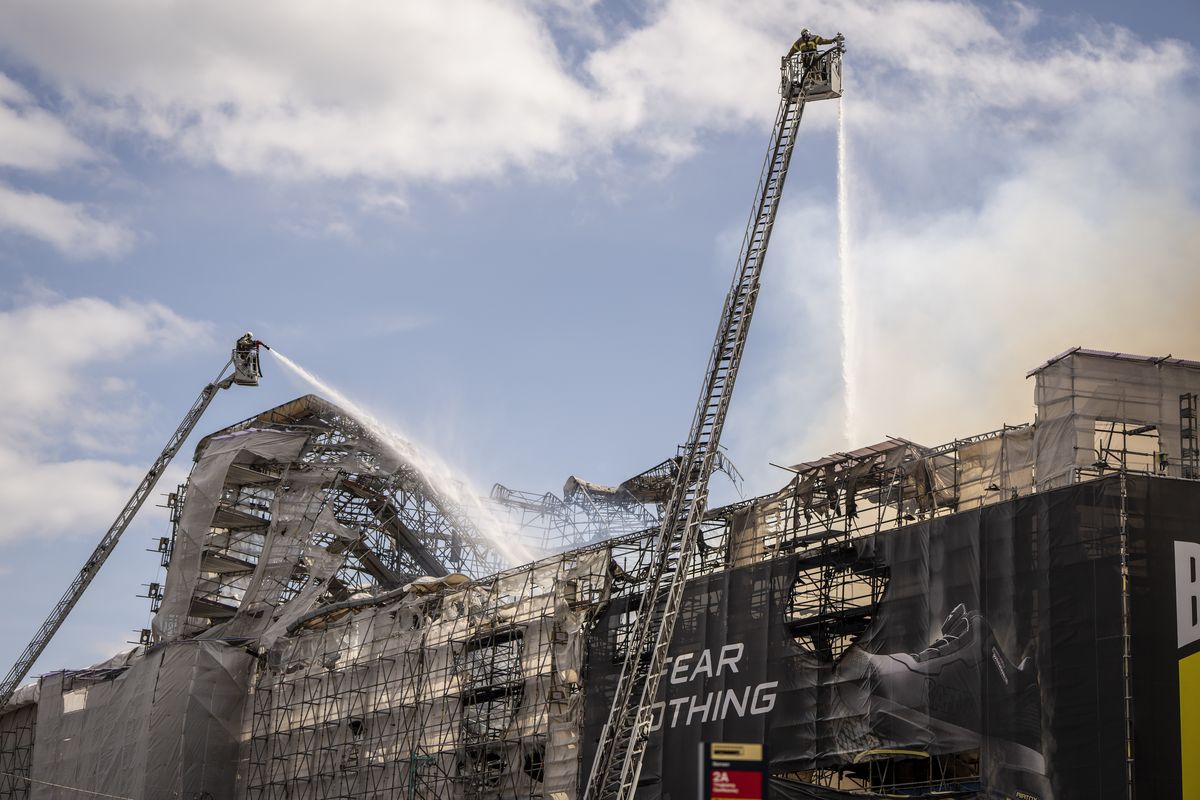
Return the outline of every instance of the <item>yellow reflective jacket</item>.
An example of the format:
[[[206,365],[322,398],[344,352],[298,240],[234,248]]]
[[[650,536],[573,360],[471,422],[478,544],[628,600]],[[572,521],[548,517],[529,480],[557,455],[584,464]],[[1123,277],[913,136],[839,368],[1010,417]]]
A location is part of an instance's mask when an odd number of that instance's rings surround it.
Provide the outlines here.
[[[807,39],[803,38],[797,39],[788,54],[789,57],[799,52],[815,52],[818,46],[829,45],[837,43],[835,39],[827,39],[823,37],[810,35]]]

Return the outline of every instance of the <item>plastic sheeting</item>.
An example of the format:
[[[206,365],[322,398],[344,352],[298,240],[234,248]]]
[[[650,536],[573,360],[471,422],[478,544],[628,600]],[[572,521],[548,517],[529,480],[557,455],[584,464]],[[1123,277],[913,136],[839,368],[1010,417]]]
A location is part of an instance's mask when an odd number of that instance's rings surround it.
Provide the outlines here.
[[[1086,468],[1096,460],[1095,439],[1097,421],[1113,421],[1156,426],[1160,451],[1168,456],[1167,475],[1180,476],[1180,431],[1179,398],[1182,393],[1200,393],[1200,367],[1196,363],[1169,359],[1146,359],[1076,350],[1034,371],[1037,412],[1036,454],[1038,489],[1045,489],[1070,484],[1077,468]]]
[[[1033,490],[1034,444],[1034,429],[1031,425],[1005,430],[994,437],[966,443],[957,448],[960,474],[959,481],[958,508],[964,510],[975,506],[1009,499],[1013,496],[1029,494]]]
[[[321,594],[328,590],[327,583],[345,561],[345,550],[337,554],[313,543],[313,532],[328,533],[341,542],[356,541],[360,535],[336,521],[329,506],[324,500],[324,492],[339,474],[337,465],[327,465],[322,469],[301,475],[286,474],[289,491],[276,493],[262,553],[234,618],[211,634],[226,637],[258,637],[261,645],[268,648],[293,623],[315,606]],[[295,596],[288,598],[287,591],[299,565],[303,565],[306,576],[306,583]]]
[[[232,797],[242,730],[242,721],[252,658],[244,651],[219,642],[189,641],[152,648],[113,679],[80,678],[94,673],[56,673],[43,678],[37,713],[37,737],[32,770],[34,800],[76,800],[82,791],[146,800],[168,797]]]
[[[308,438],[307,434],[257,430],[252,430],[210,439],[191,474],[166,579],[163,602],[152,623],[152,629],[158,641],[171,641],[189,633],[188,618],[197,584],[201,577],[203,552],[221,501],[228,471],[235,464],[252,464],[256,462],[289,462],[298,456]]]

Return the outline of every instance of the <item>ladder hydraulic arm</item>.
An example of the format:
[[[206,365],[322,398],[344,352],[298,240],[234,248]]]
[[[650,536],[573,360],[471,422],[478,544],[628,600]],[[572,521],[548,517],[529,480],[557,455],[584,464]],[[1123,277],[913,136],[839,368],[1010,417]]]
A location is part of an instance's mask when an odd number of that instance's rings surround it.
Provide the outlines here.
[[[0,709],[3,708],[68,616],[117,544],[121,536],[133,519],[173,458],[191,433],[218,391],[234,385],[257,385],[259,376],[257,346],[238,346],[215,380],[204,387],[163,449],[82,568],[0,684]]]
[[[670,499],[665,508],[652,559],[610,713],[597,746],[584,796],[585,800],[628,800],[634,797],[649,736],[652,711],[685,588],[688,570],[707,505],[709,478],[718,458],[718,446],[760,286],[761,273],[806,101],[841,96],[841,37],[836,47],[821,53],[799,53],[783,60],[782,98],[733,282],[724,304],[703,387]]]

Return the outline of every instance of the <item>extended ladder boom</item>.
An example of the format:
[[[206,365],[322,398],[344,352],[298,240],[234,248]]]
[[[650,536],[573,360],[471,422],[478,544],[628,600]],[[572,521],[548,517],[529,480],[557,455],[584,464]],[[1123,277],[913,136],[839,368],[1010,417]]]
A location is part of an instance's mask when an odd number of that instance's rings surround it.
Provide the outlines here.
[[[235,351],[234,359],[227,363],[215,380],[204,387],[165,446],[89,558],[23,652],[0,684],[0,709],[3,708],[68,616],[113,550],[126,529],[175,455],[191,433],[218,391],[236,383],[243,385],[257,385],[257,376],[250,371],[246,352]],[[253,370],[257,372],[257,352],[253,352]],[[235,371],[226,378],[225,373],[232,365]]]
[[[654,552],[609,717],[599,740],[584,796],[585,800],[627,800],[634,797],[652,722],[651,715],[684,592],[689,564],[707,506],[709,478],[717,458],[719,442],[759,290],[761,272],[806,100],[840,96],[840,46],[806,62],[801,55],[785,60],[782,98],[735,275],[722,312],[705,379],[672,495],[665,509]],[[836,89],[830,91],[829,76],[836,75]]]

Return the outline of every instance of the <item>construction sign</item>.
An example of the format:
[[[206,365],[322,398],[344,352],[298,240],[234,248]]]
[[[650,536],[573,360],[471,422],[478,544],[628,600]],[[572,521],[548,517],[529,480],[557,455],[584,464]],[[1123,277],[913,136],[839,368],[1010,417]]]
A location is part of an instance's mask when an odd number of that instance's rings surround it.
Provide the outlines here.
[[[702,743],[701,748],[702,765],[701,800],[765,800],[766,765],[762,744],[734,743]]]

